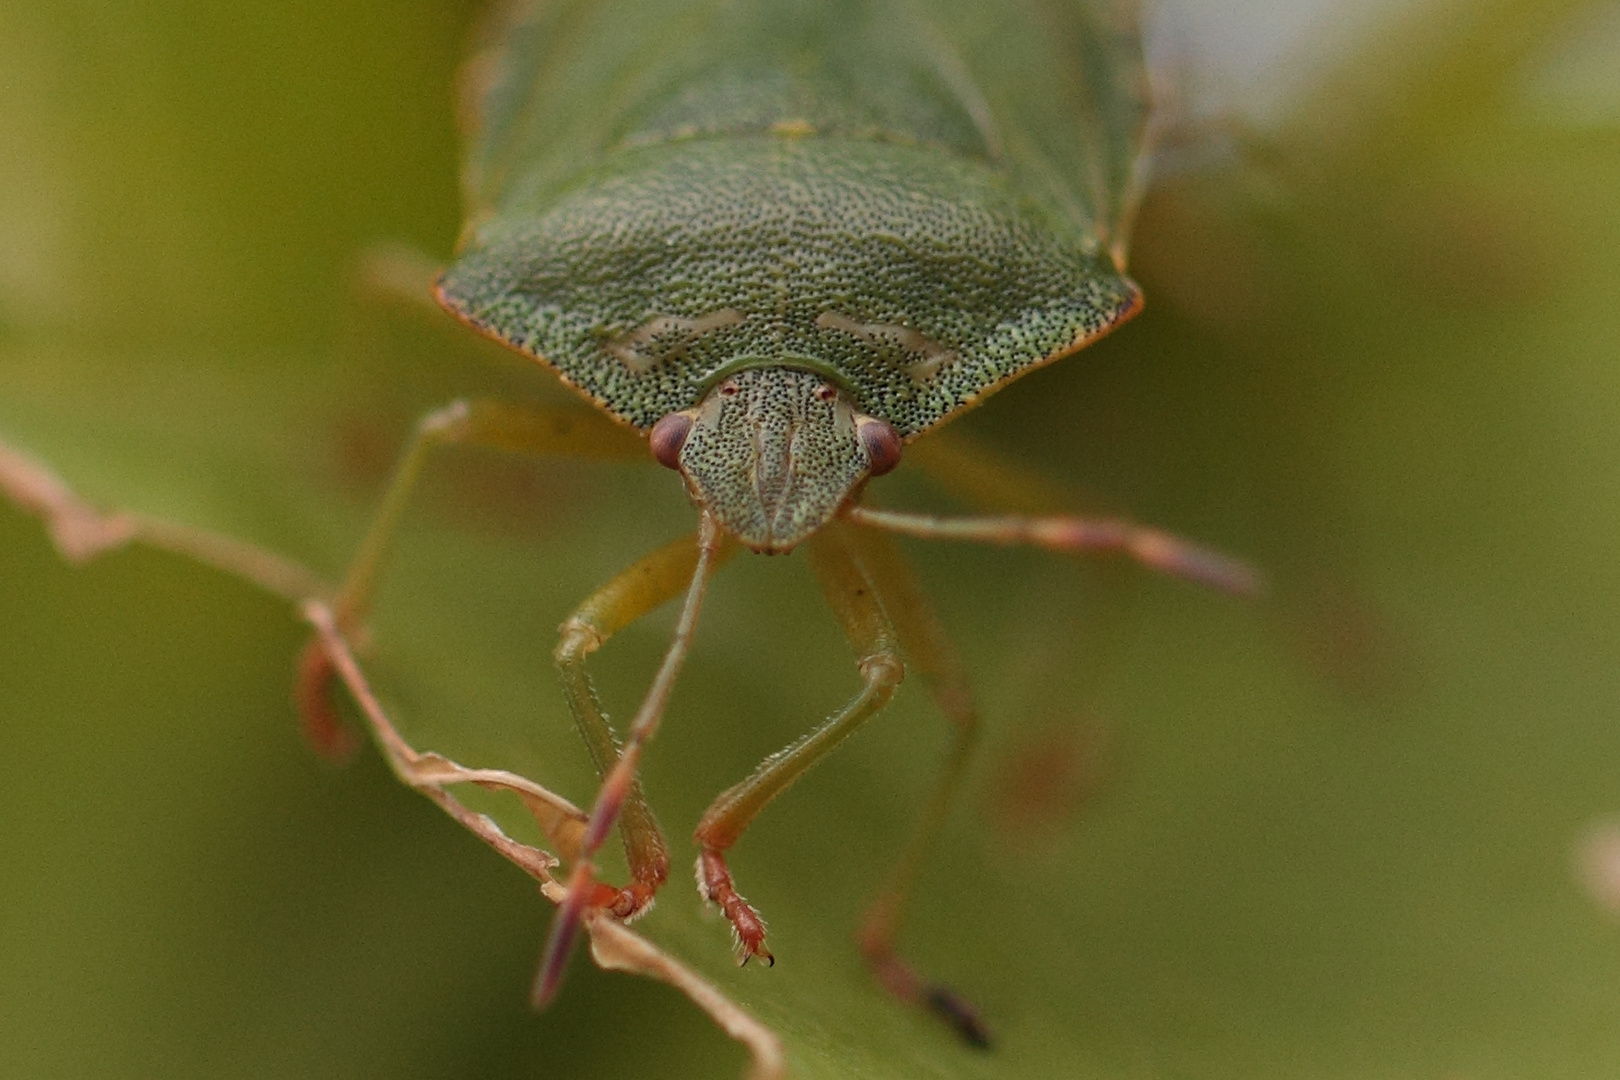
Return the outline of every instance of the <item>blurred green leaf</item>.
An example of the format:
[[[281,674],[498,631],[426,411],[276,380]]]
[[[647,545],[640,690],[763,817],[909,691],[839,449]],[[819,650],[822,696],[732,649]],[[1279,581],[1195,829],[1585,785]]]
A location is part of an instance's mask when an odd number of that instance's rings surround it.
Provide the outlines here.
[[[735,852],[739,884],[771,920],[775,970],[734,969],[726,935],[678,879],[639,926],[783,1033],[796,1076],[1608,1077],[1620,1067],[1620,938],[1609,822],[1620,818],[1620,576],[1613,554],[1620,527],[1620,308],[1620,126],[1561,129],[1514,106],[1529,70],[1583,4],[1502,0],[1391,29],[1346,77],[1328,78],[1274,137],[1240,136],[1230,164],[1166,183],[1145,206],[1135,261],[1151,310],[1126,332],[1005,392],[963,426],[1104,505],[1251,556],[1274,575],[1274,597],[1249,607],[1117,566],[960,548],[911,548],[975,674],[988,724],[982,759],[916,906],[908,954],[983,1006],[1000,1043],[981,1056],[875,990],[849,941],[858,914],[921,803],[945,734],[917,687],[762,819]],[[23,1076],[735,1076],[743,1057],[670,992],[577,967],[556,1012],[530,1020],[522,999],[547,912],[523,880],[368,763],[332,774],[299,748],[287,694],[301,631],[285,609],[217,575],[139,550],[75,571],[54,562],[36,525],[0,510],[0,710],[17,774],[0,795],[7,844],[0,859],[0,1074]],[[392,239],[444,254],[456,227],[449,89],[466,13],[448,0],[374,8],[296,3],[222,10],[185,0],[50,2],[0,12],[0,334],[0,428],[99,501],[228,531],[338,574],[413,416],[457,394],[554,395],[547,377],[408,313],[359,310],[350,287],[358,251]],[[524,463],[467,453],[440,461],[412,518],[378,609],[374,675],[412,740],[468,763],[517,769],[583,803],[593,780],[549,670],[554,627],[580,597],[655,544],[690,529],[694,514],[662,470]],[[712,797],[854,690],[852,661],[799,559],[743,559],[722,574],[670,716],[648,762],[647,789],[677,843]],[[595,669],[611,710],[633,709],[671,623],[667,613],[616,638]],[[884,489],[895,503],[940,505],[941,496],[901,470]]]

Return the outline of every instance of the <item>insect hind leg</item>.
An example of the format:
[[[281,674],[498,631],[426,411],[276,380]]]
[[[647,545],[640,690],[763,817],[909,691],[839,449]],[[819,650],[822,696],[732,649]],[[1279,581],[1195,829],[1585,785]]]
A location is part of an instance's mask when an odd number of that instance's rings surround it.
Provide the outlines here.
[[[950,745],[929,800],[903,852],[864,915],[857,938],[863,956],[879,983],[896,997],[916,1004],[939,1016],[973,1047],[989,1048],[992,1035],[977,1009],[956,991],[917,972],[896,950],[908,902],[916,891],[921,869],[947,823],[977,742],[980,718],[961,658],[911,569],[890,537],[865,530],[850,530],[910,663],[951,728]]]

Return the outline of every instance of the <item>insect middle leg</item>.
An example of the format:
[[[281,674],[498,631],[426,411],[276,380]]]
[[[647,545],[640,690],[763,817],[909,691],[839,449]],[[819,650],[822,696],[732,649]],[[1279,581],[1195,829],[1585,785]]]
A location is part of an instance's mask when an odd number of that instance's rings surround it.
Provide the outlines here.
[[[790,746],[766,758],[748,778],[721,794],[704,814],[694,835],[700,850],[697,881],[705,897],[720,908],[734,927],[741,963],[755,956],[774,962],[765,944],[766,928],[758,913],[737,891],[724,856],[760,811],[888,702],[905,674],[897,636],[871,575],[844,529],[834,522],[807,541],[808,556],[825,595],[856,653],[863,686],[844,708]]]
[[[340,632],[351,636],[363,621],[380,581],[388,552],[427,460],[439,449],[450,446],[473,446],[533,455],[579,457],[600,460],[646,460],[646,446],[639,437],[592,412],[577,408],[531,408],[492,401],[458,401],[424,416],[416,425],[413,437],[399,461],[382,502],[331,606]],[[329,697],[335,673],[326,653],[313,640],[300,658],[296,695],[308,740],[325,755],[342,760],[358,748],[358,740],[337,716]]]

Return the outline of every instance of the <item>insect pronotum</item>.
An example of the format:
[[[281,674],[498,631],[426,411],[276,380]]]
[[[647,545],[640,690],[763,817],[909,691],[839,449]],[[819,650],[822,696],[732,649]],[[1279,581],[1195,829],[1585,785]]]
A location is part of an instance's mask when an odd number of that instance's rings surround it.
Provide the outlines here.
[[[442,444],[483,444],[542,453],[614,453],[626,428],[645,439],[644,455],[678,473],[698,513],[696,535],[654,552],[586,600],[563,624],[555,655],[570,707],[602,778],[536,980],[536,1001],[550,1000],[588,907],[628,920],[645,911],[670,874],[670,853],[636,777],[692,640],[710,575],[740,549],[776,554],[803,548],[858,657],[862,688],[845,707],[716,799],[695,828],[699,889],[731,922],[740,958],[771,961],[764,923],[736,886],[725,857],[760,811],[890,699],[909,662],[956,731],[930,810],[860,928],[860,950],[883,986],[940,1014],[975,1044],[988,1039],[975,1010],[901,961],[894,945],[913,878],[961,775],[977,721],[961,663],[890,535],[1034,545],[1058,552],[1119,551],[1160,570],[1239,592],[1252,584],[1242,566],[1163,533],[1121,522],[1065,518],[945,518],[877,509],[864,501],[869,481],[897,466],[907,446],[1019,376],[1109,333],[1141,309],[1141,293],[1123,271],[1148,96],[1132,7],[1103,0],[553,0],[512,8],[468,68],[467,223],[457,257],[435,286],[441,306],[469,327],[543,363],[596,406],[600,424],[562,437],[539,411],[505,403],[458,403],[422,421],[334,608],[341,631],[363,621],[392,532],[425,456]],[[586,658],[623,626],[680,597],[680,620],[659,672],[621,743],[587,680]],[[631,876],[622,887],[600,881],[591,858],[618,826]],[[331,668],[312,652],[304,698],[315,711]]]

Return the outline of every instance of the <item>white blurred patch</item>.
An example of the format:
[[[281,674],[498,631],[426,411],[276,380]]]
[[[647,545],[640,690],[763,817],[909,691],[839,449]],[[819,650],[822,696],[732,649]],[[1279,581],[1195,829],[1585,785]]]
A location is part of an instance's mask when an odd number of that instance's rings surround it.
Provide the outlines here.
[[[1326,71],[1330,72],[1403,12],[1428,6],[1425,0],[1149,0],[1148,53],[1155,75],[1169,74],[1174,107],[1187,118],[1230,117],[1263,127],[1285,117],[1293,101]]]
[[[1588,897],[1613,915],[1620,916],[1620,818],[1599,819],[1585,828],[1578,837],[1572,852],[1576,880]]]

